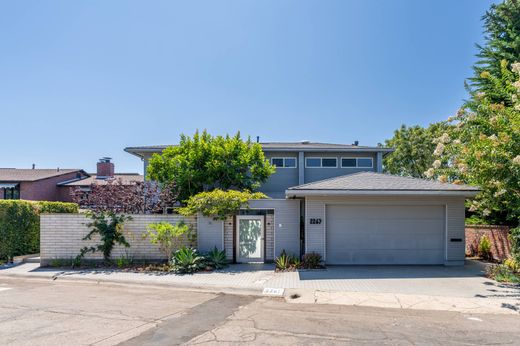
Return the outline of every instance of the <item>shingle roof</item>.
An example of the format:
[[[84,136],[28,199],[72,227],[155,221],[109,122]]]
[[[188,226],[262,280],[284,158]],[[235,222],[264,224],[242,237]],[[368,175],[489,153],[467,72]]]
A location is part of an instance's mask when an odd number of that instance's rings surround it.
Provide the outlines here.
[[[82,172],[81,169],[29,169],[4,168],[0,168],[0,181],[18,182],[31,181],[35,181],[49,178],[66,174],[73,172]]]
[[[93,184],[105,185],[109,179],[97,179],[97,175],[91,175],[90,177],[83,179],[79,180],[75,180],[58,184],[61,186],[89,186]],[[115,174],[113,180],[119,180],[126,185],[130,185],[136,182],[144,182],[144,176],[136,173],[118,173],[120,174]]]
[[[460,185],[429,180],[371,172],[361,172],[332,178],[289,188],[287,191],[308,191],[312,190],[331,191],[402,191],[463,191],[478,192],[479,188],[467,185]]]

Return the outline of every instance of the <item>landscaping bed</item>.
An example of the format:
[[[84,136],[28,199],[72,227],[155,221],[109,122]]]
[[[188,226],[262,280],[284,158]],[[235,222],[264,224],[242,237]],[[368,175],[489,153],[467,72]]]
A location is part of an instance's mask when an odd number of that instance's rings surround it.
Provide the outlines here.
[[[84,269],[108,269],[125,271],[130,272],[169,272],[181,274],[187,274],[202,271],[210,272],[218,269],[222,269],[228,266],[228,262],[224,251],[216,249],[204,254],[200,254],[196,249],[189,247],[181,247],[179,250],[172,252],[171,257],[168,261],[158,262],[134,261],[131,257],[127,256],[110,260],[94,260],[84,259],[79,257],[71,259],[53,259],[48,267],[59,268]]]
[[[289,272],[301,270],[326,269],[323,263],[321,255],[317,253],[310,253],[303,255],[302,259],[292,254],[287,255],[285,251],[281,251],[283,252],[275,259],[275,272]]]
[[[509,283],[516,284],[520,284],[520,263],[511,258],[509,258],[502,263],[489,265],[486,269],[486,276],[490,278],[499,282]]]

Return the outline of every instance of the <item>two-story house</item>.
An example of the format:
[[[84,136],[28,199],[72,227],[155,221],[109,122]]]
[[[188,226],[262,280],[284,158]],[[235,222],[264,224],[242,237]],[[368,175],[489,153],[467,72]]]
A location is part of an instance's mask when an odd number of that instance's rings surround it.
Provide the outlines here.
[[[327,264],[432,264],[461,265],[464,261],[464,203],[466,198],[475,196],[479,189],[474,187],[382,174],[383,157],[393,150],[389,148],[341,144],[316,143],[304,141],[285,143],[261,143],[267,159],[276,167],[276,171],[260,188],[270,199],[249,201],[249,209],[240,210],[240,214],[223,222],[198,216],[198,245],[201,252],[215,247],[225,250],[229,258],[237,262],[258,262],[271,261],[283,250],[297,255],[313,252],[320,253]],[[167,146],[126,147],[126,151],[141,158],[144,163],[145,175],[148,161],[154,153],[161,153]]]

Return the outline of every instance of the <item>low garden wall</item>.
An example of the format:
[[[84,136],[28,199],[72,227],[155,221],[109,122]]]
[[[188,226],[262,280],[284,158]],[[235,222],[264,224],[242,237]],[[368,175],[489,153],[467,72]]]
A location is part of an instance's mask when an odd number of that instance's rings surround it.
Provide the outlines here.
[[[40,219],[40,254],[42,266],[51,265],[54,260],[70,260],[76,257],[84,246],[93,246],[99,244],[99,235],[94,235],[91,241],[81,240],[89,231],[87,225],[91,220],[83,214],[41,214]],[[127,248],[116,245],[112,253],[112,258],[129,257],[137,261],[154,261],[167,259],[164,254],[160,252],[158,246],[150,243],[149,239],[142,236],[149,224],[163,221],[175,224],[182,220],[193,229],[193,234],[196,235],[197,229],[196,217],[186,217],[173,214],[164,215],[152,214],[148,215],[131,215],[132,219],[124,223],[124,236],[131,246]],[[85,260],[102,260],[102,253],[90,253],[85,256]],[[187,240],[185,245],[189,245]]]
[[[465,227],[466,245],[466,253],[471,256],[474,256],[478,254],[478,247],[480,239],[484,234],[488,237],[491,243],[491,252],[495,260],[503,260],[510,256],[511,246],[508,237],[510,228],[507,226],[481,225],[468,225]]]

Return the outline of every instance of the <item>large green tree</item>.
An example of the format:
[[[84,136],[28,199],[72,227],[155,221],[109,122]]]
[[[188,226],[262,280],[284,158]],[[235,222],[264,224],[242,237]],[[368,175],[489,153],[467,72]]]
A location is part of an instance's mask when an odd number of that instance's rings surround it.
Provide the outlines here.
[[[201,134],[197,131],[192,137],[182,135],[179,145],[166,148],[161,155],[155,154],[150,160],[148,168],[148,178],[163,183],[174,183],[173,185],[179,201],[185,201],[190,197],[202,192],[217,189],[227,190],[231,189],[255,191],[275,170],[265,157],[260,144],[252,142],[249,138],[244,141],[238,132],[235,136],[212,136],[204,130]]]
[[[520,95],[520,22],[520,3],[516,0],[507,0],[502,3],[493,5],[484,17],[485,29],[485,43],[479,47],[479,60],[474,67],[474,74],[469,83],[470,98],[456,115],[447,120],[453,125],[452,130],[437,139],[435,152],[436,159],[426,174],[430,177],[436,177],[441,181],[464,182],[480,186],[482,191],[470,206],[470,210],[488,222],[517,224],[520,213],[520,105],[518,100]]]
[[[477,54],[478,60],[473,67],[474,75],[468,80],[467,87],[471,97],[466,106],[477,112],[480,101],[479,95],[485,94],[488,102],[508,106],[512,106],[512,102],[508,88],[509,81],[499,78],[490,78],[490,76],[498,77],[502,75],[502,62],[506,61],[509,68],[513,62],[519,61],[520,53],[520,2],[517,0],[507,0],[499,4],[493,4],[483,17],[484,25],[484,33],[485,43],[482,45],[477,45],[478,52]]]
[[[432,164],[434,160],[433,152],[435,148],[434,140],[445,132],[449,126],[444,123],[436,123],[424,128],[418,125],[409,127],[402,125],[400,129],[395,130],[393,137],[385,141],[385,146],[390,147],[396,150],[384,158],[384,169],[387,173],[404,176],[408,176],[420,178],[425,178],[425,173]]]

